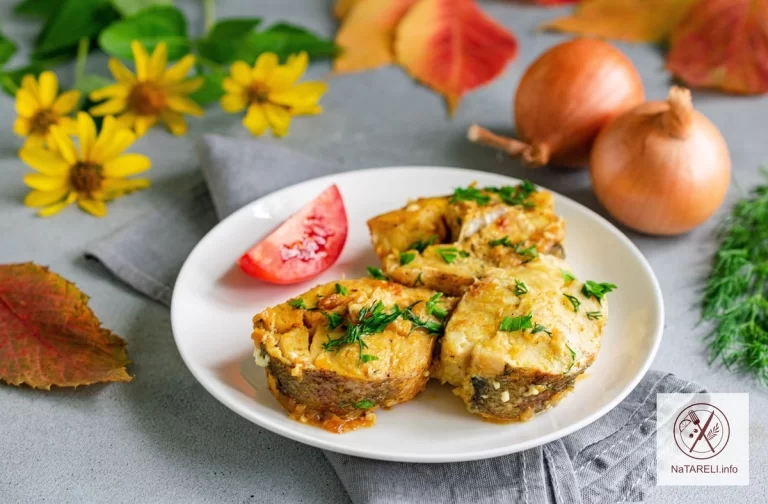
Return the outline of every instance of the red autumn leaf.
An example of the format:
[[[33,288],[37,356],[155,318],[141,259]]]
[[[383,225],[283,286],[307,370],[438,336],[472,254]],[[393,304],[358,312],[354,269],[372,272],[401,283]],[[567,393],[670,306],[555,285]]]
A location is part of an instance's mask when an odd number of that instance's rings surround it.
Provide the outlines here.
[[[407,13],[397,28],[395,43],[395,52],[398,62],[405,67],[412,76],[445,96],[448,104],[449,112],[452,116],[463,94],[494,80],[517,54],[517,42],[514,36],[502,26],[484,14],[472,0],[420,0]]]
[[[701,0],[690,12],[686,19],[673,31],[667,61],[667,68],[689,86],[721,89],[728,92],[743,94],[760,94],[768,92],[768,0]]]
[[[79,291],[75,285],[44,267],[31,263],[0,265],[0,379],[12,385],[27,385],[34,388],[49,390],[51,386],[74,387],[101,382],[127,382],[133,380],[124,367],[129,363],[124,341],[106,329],[101,328],[100,322],[87,305],[88,297]]]

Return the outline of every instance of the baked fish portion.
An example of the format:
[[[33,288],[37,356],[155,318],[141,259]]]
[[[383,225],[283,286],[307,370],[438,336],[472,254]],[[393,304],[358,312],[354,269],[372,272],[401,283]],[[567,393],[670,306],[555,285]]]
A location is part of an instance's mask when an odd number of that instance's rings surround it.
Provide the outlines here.
[[[575,379],[592,364],[600,348],[601,339],[608,315],[608,307],[605,295],[616,287],[611,284],[578,281],[571,275],[565,262],[557,257],[542,255],[520,267],[492,270],[485,278],[468,288],[447,324],[438,357],[433,365],[433,376],[455,387],[454,391],[465,403],[469,411],[497,421],[526,420],[558,403],[573,387]]]
[[[457,300],[424,288],[410,288],[394,283],[371,279],[359,279],[335,282],[319,286],[283,304],[265,310],[254,317],[252,338],[256,346],[255,357],[258,364],[266,367],[270,391],[294,419],[318,425],[334,432],[342,432],[372,423],[374,418],[372,411],[379,407],[389,407],[412,399],[423,390],[430,376],[429,370],[437,337],[442,334],[445,322],[455,307]]]
[[[375,252],[380,259],[385,273],[394,280],[406,285],[423,286],[452,295],[459,295],[476,280],[484,276],[490,269],[514,267],[532,260],[541,254],[563,255],[562,243],[565,233],[565,221],[554,213],[554,199],[551,193],[537,190],[529,181],[516,186],[491,187],[480,189],[472,186],[456,189],[453,195],[434,198],[422,198],[410,202],[403,208],[372,218],[368,223]]]

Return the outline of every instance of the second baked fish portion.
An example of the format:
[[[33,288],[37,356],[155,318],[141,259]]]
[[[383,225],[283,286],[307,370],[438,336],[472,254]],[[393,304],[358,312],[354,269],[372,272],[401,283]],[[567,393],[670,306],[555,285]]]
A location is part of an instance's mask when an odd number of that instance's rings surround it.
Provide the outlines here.
[[[529,181],[515,186],[491,187],[480,189],[472,186],[458,189],[451,196],[423,198],[410,202],[403,208],[377,216],[368,221],[375,252],[381,261],[386,274],[395,281],[412,286],[423,286],[452,295],[458,295],[493,268],[513,267],[527,262],[541,254],[563,255],[562,243],[565,233],[565,221],[554,213],[554,201],[552,193],[537,190]]]

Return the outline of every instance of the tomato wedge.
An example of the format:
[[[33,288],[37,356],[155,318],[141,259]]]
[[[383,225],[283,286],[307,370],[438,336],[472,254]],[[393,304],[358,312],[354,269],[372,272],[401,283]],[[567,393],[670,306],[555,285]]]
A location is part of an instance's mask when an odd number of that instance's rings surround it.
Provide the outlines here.
[[[238,261],[240,268],[249,275],[274,284],[290,284],[302,282],[323,272],[336,262],[344,246],[348,231],[348,221],[342,197],[335,183],[298,212],[293,215],[268,236],[244,254]]]

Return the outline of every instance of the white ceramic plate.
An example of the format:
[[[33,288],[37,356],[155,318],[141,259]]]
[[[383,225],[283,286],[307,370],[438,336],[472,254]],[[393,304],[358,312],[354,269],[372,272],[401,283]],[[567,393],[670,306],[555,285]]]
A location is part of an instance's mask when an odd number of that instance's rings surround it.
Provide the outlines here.
[[[173,331],[181,356],[195,377],[217,399],[237,413],[266,429],[306,444],[338,452],[375,459],[410,462],[450,462],[488,458],[528,449],[565,436],[606,414],[630,392],[646,372],[659,346],[664,319],[661,292],[652,270],[637,248],[609,222],[572,200],[556,194],[556,211],[567,220],[566,258],[577,277],[615,283],[619,288],[610,295],[610,317],[598,358],[574,390],[559,406],[527,422],[503,425],[486,422],[464,410],[462,402],[448,388],[433,381],[415,401],[378,412],[376,426],[338,435],[291,420],[268,391],[263,368],[256,367],[252,360],[251,318],[265,307],[276,305],[317,285],[343,277],[351,278],[365,276],[365,266],[379,264],[370,246],[366,220],[378,214],[401,207],[409,198],[447,194],[476,180],[481,186],[519,183],[516,179],[477,171],[431,167],[402,167],[364,170],[312,180],[273,193],[239,210],[212,229],[188,256],[175,285],[171,313]],[[272,286],[247,277],[235,265],[239,256],[289,216],[333,183],[339,185],[349,216],[349,237],[340,259],[328,271],[307,283],[290,286]]]

